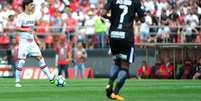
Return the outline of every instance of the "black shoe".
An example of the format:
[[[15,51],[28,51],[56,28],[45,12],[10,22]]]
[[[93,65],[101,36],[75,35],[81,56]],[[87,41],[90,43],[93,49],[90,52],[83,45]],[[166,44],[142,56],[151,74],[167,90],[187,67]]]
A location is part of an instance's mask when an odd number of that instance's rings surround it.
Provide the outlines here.
[[[111,96],[113,92],[112,86],[108,85],[106,87],[106,96],[111,99],[112,99]]]

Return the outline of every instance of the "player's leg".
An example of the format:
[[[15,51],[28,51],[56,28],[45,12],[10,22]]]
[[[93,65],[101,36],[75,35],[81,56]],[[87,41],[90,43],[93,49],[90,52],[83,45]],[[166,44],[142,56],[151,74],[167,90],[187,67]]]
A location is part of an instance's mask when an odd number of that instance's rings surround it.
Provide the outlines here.
[[[113,86],[113,84],[115,80],[117,77],[119,70],[120,70],[120,66],[118,65],[118,61],[121,61],[118,59],[116,59],[115,62],[111,67],[110,73],[110,77],[109,80],[108,85]]]
[[[80,67],[81,74],[81,78],[84,79],[85,79],[85,64],[84,63],[80,64],[81,68]]]
[[[121,59],[120,64],[120,69],[117,76],[116,83],[114,90],[114,93],[112,93],[111,98],[119,100],[124,100],[124,98],[119,95],[119,93],[121,89],[124,85],[127,78],[128,78],[128,74],[129,64],[132,63],[133,63],[134,59],[134,47],[133,43],[132,43],[128,41],[123,40],[122,42],[124,46],[121,47],[120,52],[119,58]]]
[[[120,57],[119,59],[117,55],[119,54],[119,46],[117,45],[118,43],[119,42],[112,38],[109,38],[110,48],[111,54],[112,52],[114,62],[111,67],[110,71],[108,85],[107,83],[106,90],[106,96],[109,98],[111,98],[111,95],[113,91],[113,86],[114,82],[117,77],[118,73],[120,69],[120,60],[121,62]]]
[[[64,65],[64,68],[65,78],[68,78],[68,64]]]
[[[30,56],[34,56],[38,61],[39,66],[42,70],[47,76],[51,84],[55,83],[54,82],[55,76],[53,76],[50,72],[46,63],[43,56],[42,55],[40,49],[36,43],[34,42],[33,41],[30,45],[29,54]]]
[[[78,71],[78,64],[75,63],[74,66],[74,79],[77,79]]]
[[[54,83],[54,78],[55,78],[50,72],[47,65],[46,64],[46,63],[42,55],[38,55],[40,56],[36,56],[37,61],[38,59],[39,66],[42,70],[47,76],[50,81],[50,83]]]
[[[21,82],[20,84],[21,81],[20,76],[21,78],[22,69],[25,63],[25,60],[28,53],[28,50],[29,44],[25,42],[27,41],[20,40],[19,43],[18,55],[18,59],[15,64],[16,66],[15,76],[16,78],[16,82],[15,86],[17,87],[21,87]]]
[[[62,65],[58,64],[57,69],[58,67],[58,75],[62,75]]]
[[[114,82],[117,77],[118,73],[120,69],[120,68],[117,64],[113,64],[111,68],[110,73],[108,84],[106,87],[106,96],[109,98],[111,98],[111,95],[113,91],[113,86]],[[117,59],[116,62],[118,61]]]
[[[124,84],[126,79],[127,79],[128,75],[128,69],[129,65],[127,61],[121,61],[122,65],[121,63],[121,68],[119,72],[118,73],[118,74],[117,78],[114,92],[115,94],[119,94],[120,89],[121,89]]]
[[[21,87],[21,83],[20,85],[21,79],[20,79],[22,71],[22,67],[23,67],[25,63],[25,59],[18,59],[16,63],[16,70],[15,74],[16,80],[16,85],[14,86],[19,87]]]

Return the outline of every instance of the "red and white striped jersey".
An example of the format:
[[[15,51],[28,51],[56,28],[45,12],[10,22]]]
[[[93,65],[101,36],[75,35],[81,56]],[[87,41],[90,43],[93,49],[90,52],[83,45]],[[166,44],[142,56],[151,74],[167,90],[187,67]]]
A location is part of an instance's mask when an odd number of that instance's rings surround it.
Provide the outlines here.
[[[22,13],[18,15],[17,18],[16,23],[16,27],[27,28],[34,28],[35,24],[35,19],[37,18],[33,15],[29,15],[25,13]],[[20,32],[18,33],[21,40],[22,39],[34,39],[34,37],[32,33],[30,32]]]

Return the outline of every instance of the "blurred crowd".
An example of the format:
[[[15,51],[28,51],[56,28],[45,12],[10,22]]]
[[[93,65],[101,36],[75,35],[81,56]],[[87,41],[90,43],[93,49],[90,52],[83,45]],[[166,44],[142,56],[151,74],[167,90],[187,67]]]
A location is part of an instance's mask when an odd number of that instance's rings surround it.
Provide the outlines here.
[[[201,27],[200,29],[201,21],[201,1],[199,0],[141,0],[145,11],[145,20],[138,24],[140,25],[139,31],[135,31],[140,33],[137,34],[141,37],[139,37],[139,41],[144,42],[160,42],[158,43],[165,42],[175,43],[186,42],[192,42],[200,42],[200,33]]]
[[[174,64],[172,60],[172,59],[169,58],[167,57],[163,59],[158,59],[153,66],[150,66],[146,61],[142,61],[141,65],[137,68],[135,75],[137,79],[151,79],[149,78],[156,79],[200,79],[201,77],[201,58],[200,58],[196,60],[195,61],[189,58],[187,58],[185,59],[183,64]]]
[[[36,32],[42,43],[40,47],[43,49],[54,48],[55,46],[55,42],[58,42],[60,35],[64,34],[67,41],[74,43],[81,40],[86,48],[90,49],[99,48],[107,48],[108,46],[107,32],[110,25],[109,21],[101,18],[99,15],[100,11],[103,7],[107,0],[34,0],[35,6],[35,15],[37,19],[36,28],[35,26]],[[178,43],[182,42],[195,43],[201,42],[201,35],[200,31],[201,19],[201,0],[141,0],[143,8],[145,12],[145,19],[141,21],[134,21],[135,41],[136,43],[141,42],[157,42],[161,43],[163,42]],[[0,44],[2,48],[9,47],[12,43],[12,39],[14,38],[18,39],[15,30],[16,16],[23,11],[21,7],[22,0],[0,0]]]
[[[65,34],[67,41],[70,41],[74,43],[81,40],[85,45],[86,48],[93,49],[94,47],[101,48],[105,48],[108,46],[107,41],[107,37],[106,32],[109,26],[109,22],[110,21],[106,20],[103,21],[99,15],[101,7],[102,9],[105,3],[104,0],[34,0],[35,6],[35,10],[34,14],[36,17],[37,22],[36,23],[35,29],[38,36],[42,43],[41,45],[41,49],[54,48],[55,44],[59,40],[60,40],[61,35]],[[8,44],[12,44],[12,38],[14,38],[18,39],[18,36],[16,36],[15,28],[16,18],[18,14],[22,12],[22,10],[21,6],[22,0],[1,0],[0,3],[0,34],[1,32],[0,41],[1,47],[6,48],[4,47]]]

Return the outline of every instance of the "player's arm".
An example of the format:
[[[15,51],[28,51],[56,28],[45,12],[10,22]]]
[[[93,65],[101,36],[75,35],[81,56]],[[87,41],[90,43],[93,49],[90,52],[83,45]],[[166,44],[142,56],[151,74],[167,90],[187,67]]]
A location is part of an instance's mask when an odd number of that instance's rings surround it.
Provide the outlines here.
[[[37,35],[34,33],[34,39],[38,46],[42,45],[41,44],[41,43]]]
[[[134,4],[135,13],[137,13],[138,17],[138,18],[140,21],[144,19],[144,10],[142,9],[140,0],[135,0],[135,6]]]
[[[100,15],[104,18],[109,19],[110,19],[110,18],[109,14],[108,14],[111,8],[111,5],[113,0],[108,0],[108,1],[105,5],[103,9],[102,9],[100,13],[102,13]]]

